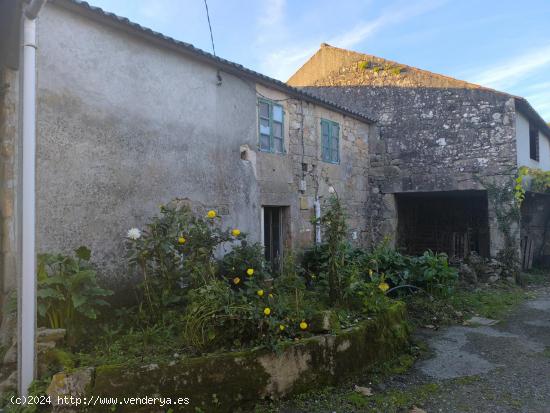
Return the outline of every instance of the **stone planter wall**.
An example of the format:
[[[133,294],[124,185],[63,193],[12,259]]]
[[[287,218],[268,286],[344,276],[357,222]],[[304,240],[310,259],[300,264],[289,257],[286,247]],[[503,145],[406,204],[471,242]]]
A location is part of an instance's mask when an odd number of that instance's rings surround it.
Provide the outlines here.
[[[269,398],[275,399],[336,383],[342,379],[380,362],[391,359],[405,347],[408,341],[409,330],[405,320],[405,306],[401,303],[394,303],[387,312],[374,319],[367,320],[358,326],[335,335],[322,335],[287,344],[280,352],[271,352],[265,349],[255,349],[248,351],[182,359],[165,365],[154,364],[137,368],[123,365],[108,365],[74,371],[69,373],[62,372],[55,375],[48,390],[54,401],[58,395],[117,397],[120,402],[123,397],[169,397],[173,399],[188,397],[191,402],[186,406],[119,406],[116,411],[133,412],[164,412],[170,407],[175,411],[202,411],[212,413],[232,412],[239,408],[251,406],[260,399]],[[90,411],[104,411],[105,405]]]

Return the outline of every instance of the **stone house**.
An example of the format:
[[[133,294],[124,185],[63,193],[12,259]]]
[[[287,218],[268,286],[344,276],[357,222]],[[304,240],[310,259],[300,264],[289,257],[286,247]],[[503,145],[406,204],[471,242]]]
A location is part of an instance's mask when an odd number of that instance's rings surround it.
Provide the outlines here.
[[[142,227],[149,217],[158,213],[159,205],[179,197],[201,213],[213,208],[222,216],[223,227],[237,228],[249,234],[252,241],[264,243],[267,260],[278,262],[286,249],[310,246],[318,235],[311,220],[333,186],[349,212],[350,240],[359,244],[365,242],[368,169],[368,141],[378,133],[371,118],[180,42],[76,0],[49,0],[37,17],[36,72],[36,252],[70,251],[82,244],[90,247],[101,274],[120,288],[123,272],[123,238],[130,227]],[[19,244],[21,237],[21,112],[21,40],[18,35],[22,1],[1,2],[0,81],[0,143],[2,164],[0,185],[1,213],[1,346],[10,348],[15,321],[8,313],[8,297],[16,288],[21,271]],[[12,357],[5,362],[11,366],[16,361]]]
[[[550,170],[550,128],[525,99],[505,93],[373,56],[324,45],[288,80],[288,84],[351,108],[369,113],[379,121],[380,139],[370,143],[370,157],[369,192],[380,196],[381,204],[372,206],[369,213],[374,215],[378,233],[391,235],[398,245],[413,254],[429,249],[446,252],[453,257],[461,258],[471,250],[487,257],[494,257],[508,245],[534,251],[535,260],[546,261],[550,255],[550,242],[545,236],[550,216],[550,207],[547,196],[528,192],[522,206],[521,224],[512,218],[507,236],[503,231],[501,223],[512,210],[514,179],[521,165]]]

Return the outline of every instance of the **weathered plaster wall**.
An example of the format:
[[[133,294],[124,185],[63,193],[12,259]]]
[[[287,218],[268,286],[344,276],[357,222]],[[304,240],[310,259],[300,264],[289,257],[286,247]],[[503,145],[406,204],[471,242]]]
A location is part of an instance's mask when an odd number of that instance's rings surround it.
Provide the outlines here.
[[[325,46],[293,76],[289,83],[296,86],[308,86],[307,90],[348,107],[374,115],[379,120],[380,140],[370,143],[371,168],[369,178],[369,191],[381,193],[380,203],[369,211],[380,225],[378,234],[395,234],[396,212],[392,193],[484,189],[480,181],[509,183],[518,168],[515,141],[515,124],[516,114],[514,100],[508,95],[481,88],[467,83],[416,69],[389,63],[381,59]],[[498,231],[494,208],[490,208],[489,215],[491,237],[491,253],[495,254],[503,245],[502,234]]]
[[[224,216],[224,224],[238,227],[252,235],[252,239],[258,241],[259,217],[258,188],[251,165],[240,158],[240,144],[255,145],[257,138],[254,85],[224,73],[222,85],[217,86],[216,69],[189,59],[173,51],[161,48],[48,3],[39,20],[37,180],[38,251],[69,250],[83,244],[90,246],[98,263],[112,272],[118,270],[122,254],[122,238],[130,227],[143,225],[148,217],[158,212],[158,205],[174,198],[187,198],[208,208],[218,209]]]
[[[539,162],[530,158],[530,148],[529,121],[525,116],[520,113],[517,114],[516,129],[517,155],[517,160],[518,166],[527,166],[531,168],[539,168],[545,170],[550,170],[550,138],[539,132]]]
[[[11,307],[10,302],[16,293],[18,278],[17,279],[18,259],[17,236],[17,180],[18,148],[18,105],[19,83],[18,72],[5,68],[0,67],[0,289],[0,393],[16,387],[16,367],[17,357],[15,341],[16,333],[16,315]]]

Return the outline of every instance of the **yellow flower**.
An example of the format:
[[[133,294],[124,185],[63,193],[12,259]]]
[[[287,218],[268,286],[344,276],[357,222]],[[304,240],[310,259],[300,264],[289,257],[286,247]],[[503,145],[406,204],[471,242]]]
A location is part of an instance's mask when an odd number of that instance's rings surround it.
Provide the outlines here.
[[[182,236],[181,235],[178,239],[178,243],[180,244],[184,244],[186,241],[186,239]]]
[[[271,293],[269,293],[268,296],[269,298],[273,298],[273,294]]]
[[[279,326],[279,330],[282,331],[284,331],[286,327],[284,325],[280,324]]]
[[[373,274],[373,270],[371,269],[368,270],[369,276],[373,277],[372,276]]]
[[[213,219],[211,218],[215,218],[217,215],[216,211],[213,210],[209,210],[207,214],[207,217]]]
[[[254,273],[254,269],[250,268],[249,267],[246,271],[246,272],[248,276],[252,276]]]
[[[267,308],[264,308],[263,312],[265,316],[269,316],[271,313],[271,309],[269,307],[265,307]]]
[[[261,289],[257,291],[257,295],[260,297],[262,297],[264,295],[264,291]]]
[[[233,280],[233,282],[235,285],[239,284],[241,280],[240,279],[239,277],[235,277]]]
[[[240,235],[241,233],[242,232],[238,229],[233,229],[232,232],[231,232],[234,237],[236,237]]]
[[[380,286],[378,286],[381,291],[385,292],[390,288],[388,284],[385,282],[383,282],[378,285]]]
[[[308,328],[308,324],[303,320],[302,321],[299,325],[302,330],[306,330]]]

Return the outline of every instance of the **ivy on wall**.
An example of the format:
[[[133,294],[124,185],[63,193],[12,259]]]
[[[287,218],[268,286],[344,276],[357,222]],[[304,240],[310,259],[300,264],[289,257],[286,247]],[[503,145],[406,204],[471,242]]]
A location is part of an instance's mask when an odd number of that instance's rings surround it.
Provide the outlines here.
[[[511,276],[518,281],[520,264],[519,246],[517,240],[519,227],[521,203],[525,195],[522,185],[518,189],[518,182],[523,182],[519,171],[515,177],[510,180],[499,181],[495,180],[490,182],[479,179],[478,180],[486,189],[489,203],[494,211],[497,223],[497,228],[502,235],[504,240],[504,246],[497,254],[496,258],[505,265],[506,276]]]

